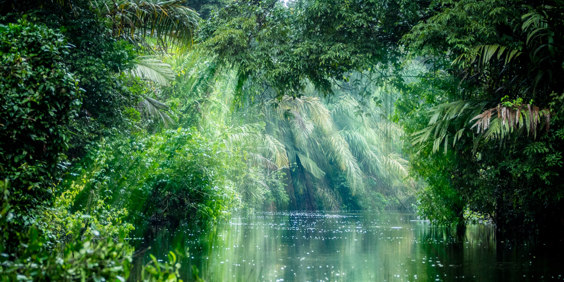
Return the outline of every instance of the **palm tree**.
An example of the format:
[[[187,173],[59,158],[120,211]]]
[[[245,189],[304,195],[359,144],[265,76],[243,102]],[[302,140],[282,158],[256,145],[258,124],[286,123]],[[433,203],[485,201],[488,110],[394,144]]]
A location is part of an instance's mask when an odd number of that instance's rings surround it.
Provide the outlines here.
[[[114,36],[135,40],[142,38],[152,37],[156,39],[156,43],[164,52],[174,44],[184,47],[192,45],[193,38],[193,34],[198,25],[199,16],[195,11],[185,6],[187,0],[90,0],[90,3],[101,17],[107,18],[111,23]]]
[[[498,140],[502,145],[505,141],[525,135],[536,137],[540,129],[545,129],[548,134],[552,114],[547,107],[554,102],[552,93],[560,93],[562,88],[559,78],[563,75],[561,63],[564,56],[561,46],[562,35],[564,3],[557,1],[552,5],[540,5],[535,8],[529,7],[529,11],[521,16],[522,23],[515,31],[516,37],[525,39],[514,43],[512,48],[498,44],[484,44],[476,46],[461,54],[453,63],[472,76],[483,76],[485,82],[495,77],[497,84],[487,85],[496,90],[491,93],[508,93],[500,102],[496,96],[486,92],[484,97],[474,97],[474,101],[462,100],[441,104],[432,109],[428,127],[415,133],[413,141],[415,145],[433,144],[434,153],[442,145],[447,152],[449,141],[454,146],[466,132],[475,129],[477,133],[472,136],[474,149],[483,141]],[[523,99],[537,100],[541,104],[526,103]],[[510,102],[510,98],[516,99]]]
[[[8,11],[25,11],[48,5],[56,5],[52,8],[62,10],[62,13],[79,16],[81,10],[90,10],[110,23],[113,36],[133,42],[141,46],[139,55],[133,61],[133,68],[123,71],[128,74],[154,83],[160,87],[169,86],[176,76],[169,65],[163,62],[161,58],[153,54],[157,51],[161,54],[165,53],[173,47],[178,47],[179,51],[185,50],[192,45],[194,32],[198,26],[198,14],[186,6],[186,0],[23,0],[14,2],[9,1],[0,3]],[[144,117],[149,118],[166,125],[174,122],[170,115],[169,107],[155,98],[147,95],[140,95],[140,101],[138,108]]]
[[[81,10],[92,10],[111,24],[112,32],[114,36],[137,42],[141,39],[152,37],[156,40],[155,44],[165,51],[174,44],[181,47],[187,47],[192,45],[194,32],[197,28],[199,18],[198,13],[188,7],[187,0],[20,0],[16,1],[0,1],[0,7],[5,11],[23,12],[51,5],[55,5],[69,13],[77,14]]]
[[[358,208],[362,205],[370,205],[374,208],[383,208],[386,202],[401,205],[402,200],[413,195],[413,188],[406,179],[410,168],[401,153],[402,141],[402,130],[388,119],[398,93],[389,93],[374,86],[371,79],[361,79],[364,75],[356,74],[358,82],[354,91],[336,90],[333,99],[325,98],[309,84],[301,97],[282,96],[279,100],[271,88],[262,89],[265,94],[255,101],[238,101],[237,81],[237,71],[227,66],[220,67],[206,52],[197,48],[185,55],[172,57],[168,61],[179,76],[171,90],[163,94],[176,102],[180,125],[184,127],[196,127],[212,138],[226,138],[226,148],[235,154],[241,154],[247,165],[233,169],[231,176],[244,201],[255,207],[271,206],[271,200],[282,206],[289,200],[292,209],[340,209],[347,205],[351,208]],[[389,98],[384,106],[372,100],[368,103],[359,103],[361,91],[368,91],[382,99]],[[263,85],[250,80],[241,89],[252,92]],[[353,114],[360,111],[368,114]]]

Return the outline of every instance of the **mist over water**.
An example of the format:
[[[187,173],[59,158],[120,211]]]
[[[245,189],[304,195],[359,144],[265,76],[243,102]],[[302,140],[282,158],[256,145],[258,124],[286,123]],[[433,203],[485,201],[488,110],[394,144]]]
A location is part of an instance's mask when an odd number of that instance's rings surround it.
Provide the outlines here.
[[[469,225],[464,235],[460,237],[446,229],[433,226],[412,214],[388,213],[333,213],[288,212],[282,213],[259,213],[237,216],[210,229],[199,229],[181,228],[175,231],[154,227],[132,241],[140,251],[134,262],[136,266],[130,278],[135,280],[141,265],[150,262],[150,254],[165,262],[170,250],[185,254],[180,260],[182,278],[186,281],[192,281],[196,274],[206,281],[450,281],[454,280],[475,281],[540,281],[563,280],[564,269],[558,259],[563,250],[558,243],[496,241],[493,226],[484,224]]]

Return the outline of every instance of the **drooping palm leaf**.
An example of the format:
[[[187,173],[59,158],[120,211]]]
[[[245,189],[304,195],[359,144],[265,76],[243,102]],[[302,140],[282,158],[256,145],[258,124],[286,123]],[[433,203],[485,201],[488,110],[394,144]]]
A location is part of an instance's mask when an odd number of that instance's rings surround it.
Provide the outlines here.
[[[278,106],[274,109],[279,116],[284,116],[289,112],[296,113],[301,116],[306,113],[310,116],[314,123],[326,132],[330,132],[332,129],[332,124],[330,112],[317,97],[298,97],[284,96],[279,100],[271,100],[266,104]]]
[[[279,167],[288,167],[289,162],[285,146],[278,140],[272,136],[268,134],[264,134],[264,142],[266,150],[271,157],[275,160],[275,164]]]
[[[293,110],[289,112],[291,115],[290,122],[292,131],[295,138],[295,144],[299,147],[304,148],[307,146],[307,142],[309,137],[313,131],[314,127],[314,123],[306,119],[301,115],[297,112]]]
[[[138,106],[140,111],[145,117],[150,118],[156,119],[162,121],[166,125],[174,123],[174,120],[165,112],[170,109],[167,105],[159,101],[141,94],[142,99]]]
[[[468,101],[461,100],[456,102],[440,104],[429,111],[430,116],[429,126],[412,134],[412,145],[421,145],[428,141],[432,141],[433,145],[433,152],[437,152],[442,145],[446,154],[450,140],[453,145],[461,138],[465,128],[469,123],[470,119],[480,114],[483,110],[487,103],[486,102]]]
[[[539,107],[529,104],[511,107],[498,104],[498,106],[487,110],[471,119],[470,121],[477,120],[471,128],[477,128],[477,133],[486,133],[486,137],[501,139],[508,133],[512,132],[516,129],[526,128],[527,134],[536,137],[538,129],[543,123],[547,133],[549,131],[551,115],[550,110],[546,109],[539,110]],[[492,128],[489,126],[493,122],[497,122],[496,127]],[[497,112],[497,116],[493,114]]]
[[[330,136],[326,138],[325,142],[326,146],[330,149],[330,156],[339,166],[339,168],[347,173],[347,180],[349,183],[353,196],[357,189],[363,189],[363,175],[362,171],[358,165],[357,159],[353,155],[350,149],[349,145],[343,137],[340,132],[335,132]]]
[[[233,147],[237,145],[244,146],[250,145],[254,146],[258,145],[258,140],[260,140],[260,132],[258,127],[257,129],[257,124],[246,124],[233,129],[229,135],[227,140],[229,145]]]
[[[270,162],[266,167],[278,169],[283,168],[288,166],[288,159],[286,149],[282,143],[269,134],[264,134],[258,126],[257,124],[247,124],[236,128],[232,134],[229,134],[228,143],[230,148],[245,148],[250,152],[256,152],[254,157],[255,161],[260,160],[256,163],[261,163]]]
[[[540,109],[536,106],[528,104],[520,106],[506,106],[499,104],[497,107],[484,110],[487,102],[461,101],[442,104],[437,106],[430,111],[431,117],[430,116],[429,126],[412,134],[412,145],[421,145],[428,141],[432,141],[433,145],[433,152],[437,152],[442,145],[446,154],[448,147],[448,143],[451,142],[453,147],[460,139],[467,128],[472,129],[477,129],[477,134],[482,134],[487,139],[497,139],[502,142],[516,129],[525,129],[528,135],[536,136],[539,127],[543,125],[548,132],[550,122],[551,114],[548,109]]]
[[[259,154],[250,152],[248,154],[249,158],[253,164],[258,165],[270,170],[278,170],[279,168],[276,164],[267,158]]]
[[[315,177],[319,179],[325,176],[325,172],[324,172],[319,168],[315,162],[305,155],[298,153],[298,157],[303,167]]]
[[[349,130],[344,130],[340,133],[349,145],[353,153],[357,160],[361,160],[366,163],[371,167],[373,172],[377,172],[377,166],[379,161],[376,153],[372,149],[365,136],[361,132]]]
[[[392,172],[400,177],[407,177],[408,173],[408,167],[407,169],[408,161],[400,157],[399,154],[395,153],[391,153],[383,158],[383,163],[387,166],[388,170]]]
[[[175,75],[170,66],[162,61],[158,59],[151,56],[138,56],[134,61],[134,67],[129,72],[134,76],[157,83],[163,86],[169,86],[171,81],[174,81]]]
[[[480,45],[473,48],[470,53],[461,55],[453,61],[453,64],[457,64],[462,62],[463,60],[469,63],[477,62],[483,66],[487,65],[494,58],[498,60],[504,58],[504,64],[507,65],[513,60],[521,55],[523,53],[520,51],[515,49],[511,49],[505,46],[496,44],[492,45]]]

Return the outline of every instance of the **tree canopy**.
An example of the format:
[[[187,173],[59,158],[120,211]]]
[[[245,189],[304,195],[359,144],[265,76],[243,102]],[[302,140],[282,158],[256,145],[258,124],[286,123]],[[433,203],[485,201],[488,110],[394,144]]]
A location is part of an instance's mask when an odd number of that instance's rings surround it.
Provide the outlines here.
[[[0,0],[0,280],[36,280],[59,279],[125,280],[131,269],[150,282],[178,278],[180,267],[173,252],[167,264],[156,260],[141,268],[131,268],[133,249],[125,240],[135,227],[199,224],[205,228],[239,210],[385,210],[415,211],[435,224],[462,227],[473,217],[490,221],[505,234],[541,234],[543,230],[564,231],[564,225],[552,224],[564,218],[562,178],[564,76],[564,2],[560,0],[369,0],[361,1],[339,0],[217,0]]]
[[[212,15],[207,24],[200,30],[200,37],[208,49],[216,54],[219,61],[230,64],[238,68],[238,88],[242,87],[244,82],[251,77],[267,86],[276,89],[278,97],[285,95],[300,96],[308,80],[323,93],[330,93],[332,80],[342,80],[349,72],[365,70],[379,63],[385,64],[396,61],[402,49],[397,46],[402,36],[425,14],[420,11],[425,8],[426,2],[402,1],[298,1],[282,2],[274,0],[258,1],[235,1]]]

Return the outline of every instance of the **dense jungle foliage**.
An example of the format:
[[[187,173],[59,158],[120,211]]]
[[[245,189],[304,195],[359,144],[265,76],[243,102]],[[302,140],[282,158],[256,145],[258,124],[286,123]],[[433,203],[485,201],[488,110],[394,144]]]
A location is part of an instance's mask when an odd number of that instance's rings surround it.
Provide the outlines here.
[[[0,280],[127,280],[134,251],[126,240],[133,229],[152,224],[175,226],[190,224],[211,225],[235,212],[258,210],[385,210],[416,211],[436,224],[461,227],[475,217],[492,221],[503,234],[539,234],[548,229],[558,236],[564,228],[563,191],[559,179],[562,168],[563,61],[564,3],[559,0],[485,0],[360,0],[238,0],[234,1],[190,0],[0,0],[0,197]],[[177,252],[165,263],[154,260],[136,276],[148,281],[176,280],[180,265],[174,261],[187,253]]]

